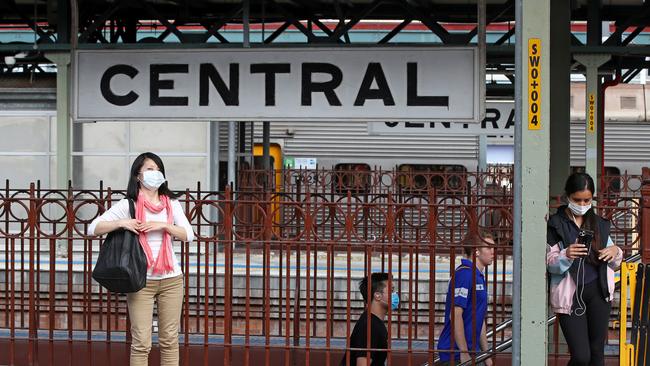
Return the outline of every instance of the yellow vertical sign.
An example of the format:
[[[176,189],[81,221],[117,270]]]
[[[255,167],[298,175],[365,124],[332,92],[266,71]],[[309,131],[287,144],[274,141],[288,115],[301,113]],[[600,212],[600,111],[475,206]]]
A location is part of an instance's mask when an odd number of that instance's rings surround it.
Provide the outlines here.
[[[595,131],[595,97],[593,93],[589,93],[588,102],[588,117],[587,124],[588,124],[587,128],[590,133],[594,133]]]
[[[528,41],[528,130],[541,130],[541,41],[537,38],[530,38]]]

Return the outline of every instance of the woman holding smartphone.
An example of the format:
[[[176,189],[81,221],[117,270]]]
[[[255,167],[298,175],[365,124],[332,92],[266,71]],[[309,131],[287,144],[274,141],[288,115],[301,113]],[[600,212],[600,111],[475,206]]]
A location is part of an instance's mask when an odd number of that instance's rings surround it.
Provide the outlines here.
[[[604,365],[604,347],[606,343],[610,311],[615,289],[614,271],[622,262],[622,250],[614,244],[610,237],[610,222],[595,213],[592,202],[595,189],[593,180],[588,174],[576,173],[569,176],[565,185],[565,193],[568,204],[560,207],[557,212],[549,218],[547,229],[547,268],[551,278],[551,288],[550,301],[553,310],[557,315],[571,355],[569,366],[597,366]]]

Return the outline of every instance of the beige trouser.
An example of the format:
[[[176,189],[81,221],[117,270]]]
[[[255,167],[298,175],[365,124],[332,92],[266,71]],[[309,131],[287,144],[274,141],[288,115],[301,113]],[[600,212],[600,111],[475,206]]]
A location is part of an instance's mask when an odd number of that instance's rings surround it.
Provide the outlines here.
[[[131,325],[132,345],[131,343],[130,366],[148,366],[148,356],[151,349],[152,338],[153,312],[154,298],[158,303],[158,332],[162,366],[179,366],[179,353],[178,336],[183,298],[183,275],[160,280],[147,280],[146,287],[135,293],[127,294],[127,303]]]

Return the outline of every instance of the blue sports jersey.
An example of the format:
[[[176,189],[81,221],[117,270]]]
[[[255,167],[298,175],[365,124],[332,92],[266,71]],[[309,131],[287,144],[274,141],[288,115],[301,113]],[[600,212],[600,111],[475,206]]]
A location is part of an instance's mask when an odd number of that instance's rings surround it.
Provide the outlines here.
[[[450,350],[451,336],[451,321],[450,316],[451,310],[452,290],[454,295],[454,306],[463,308],[463,318],[466,342],[469,350],[480,351],[480,336],[487,309],[488,294],[484,276],[482,272],[478,270],[470,260],[462,259],[461,264],[455,271],[454,282],[453,287],[450,281],[446,299],[444,328],[440,336],[437,349],[442,350]],[[475,278],[476,292],[476,328],[472,330],[472,321],[473,291],[471,290],[472,280],[472,271],[476,274]],[[441,361],[450,361],[451,352],[440,352],[440,357]],[[456,351],[455,356],[456,361],[460,359],[460,354]],[[454,341],[454,349],[458,350],[457,344]]]

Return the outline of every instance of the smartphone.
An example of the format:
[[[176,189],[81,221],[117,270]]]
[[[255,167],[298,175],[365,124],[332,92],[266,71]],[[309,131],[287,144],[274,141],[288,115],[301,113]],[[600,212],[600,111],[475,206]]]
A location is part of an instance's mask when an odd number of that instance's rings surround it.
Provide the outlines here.
[[[594,232],[590,230],[581,230],[578,235],[578,243],[588,246],[590,245],[592,240],[594,236]]]

